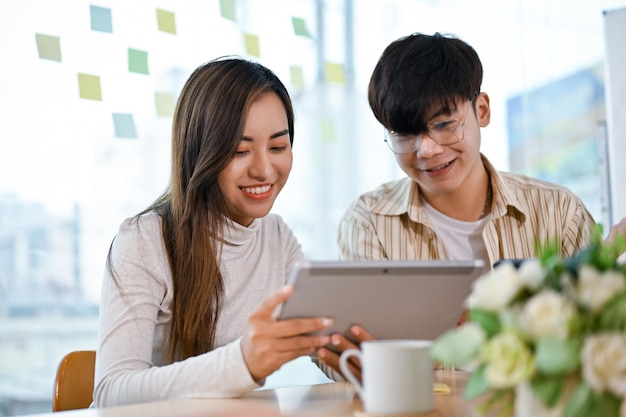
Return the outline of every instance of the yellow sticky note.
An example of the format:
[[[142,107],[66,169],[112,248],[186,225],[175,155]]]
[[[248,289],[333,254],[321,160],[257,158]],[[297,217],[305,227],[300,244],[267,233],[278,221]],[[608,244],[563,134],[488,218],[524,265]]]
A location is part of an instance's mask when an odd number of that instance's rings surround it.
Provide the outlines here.
[[[320,138],[323,143],[331,144],[336,142],[336,131],[334,122],[330,119],[321,119],[319,122]]]
[[[291,85],[297,89],[302,90],[305,88],[303,69],[301,66],[290,66],[290,73]]]
[[[38,51],[39,58],[51,60],[61,62],[61,57],[60,38],[56,36],[45,35],[36,33],[36,40]]]
[[[173,93],[169,92],[155,92],[155,100],[157,116],[164,117],[169,117],[173,116],[175,109],[175,102]]]
[[[346,78],[344,69],[342,63],[336,63],[326,62],[325,65],[326,81],[329,82],[341,84],[346,84]]]
[[[157,17],[157,21],[159,30],[167,33],[176,34],[175,13],[156,8]]]
[[[99,76],[80,73],[78,73],[79,89],[79,93],[81,98],[102,101],[102,95],[101,91],[100,78]]]
[[[450,388],[447,384],[443,383],[434,383],[433,390],[435,394],[448,394],[452,393]]]
[[[246,53],[251,56],[260,57],[260,49],[259,40],[258,36],[252,34],[244,33],[244,38]]]

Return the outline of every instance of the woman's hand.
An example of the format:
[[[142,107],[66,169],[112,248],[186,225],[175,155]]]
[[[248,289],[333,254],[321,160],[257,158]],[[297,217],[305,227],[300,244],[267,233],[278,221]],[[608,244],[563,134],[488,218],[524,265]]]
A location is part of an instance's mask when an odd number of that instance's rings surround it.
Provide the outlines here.
[[[306,335],[306,333],[316,332],[332,326],[332,320],[325,318],[316,318],[277,320],[274,316],[275,309],[290,297],[293,292],[293,286],[286,286],[280,291],[265,299],[257,311],[248,318],[248,330],[241,342],[243,355],[250,373],[255,381],[261,381],[287,362],[304,355],[308,355],[317,348],[330,342],[330,337],[321,335]]]
[[[318,349],[318,357],[324,362],[342,375],[344,375],[339,368],[339,357],[343,351],[354,348],[359,348],[358,344],[365,341],[374,340],[376,339],[360,326],[352,326],[350,330],[356,343],[339,334],[333,334],[331,337],[332,350],[324,347]],[[351,371],[356,378],[360,380],[361,378],[361,366],[360,362],[356,357],[352,356],[348,361],[349,366]]]

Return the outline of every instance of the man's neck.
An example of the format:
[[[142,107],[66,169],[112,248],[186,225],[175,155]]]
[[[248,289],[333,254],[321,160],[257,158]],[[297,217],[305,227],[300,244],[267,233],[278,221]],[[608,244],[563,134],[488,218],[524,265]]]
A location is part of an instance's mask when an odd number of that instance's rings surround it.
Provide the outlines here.
[[[437,195],[428,195],[422,192],[422,197],[434,208],[447,216],[457,220],[469,222],[475,221],[488,215],[491,209],[492,203],[492,196],[490,176],[486,168],[482,166],[483,169],[474,176],[467,179],[458,189],[453,192]]]

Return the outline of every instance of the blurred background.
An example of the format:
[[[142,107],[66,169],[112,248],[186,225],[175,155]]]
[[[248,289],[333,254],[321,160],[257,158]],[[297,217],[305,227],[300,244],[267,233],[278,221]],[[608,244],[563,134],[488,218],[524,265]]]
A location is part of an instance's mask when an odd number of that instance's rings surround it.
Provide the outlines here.
[[[171,116],[181,87],[196,66],[222,55],[246,56],[273,69],[291,91],[296,113],[293,174],[273,210],[286,218],[310,259],[337,259],[336,232],[339,217],[357,195],[403,175],[383,141],[383,130],[369,110],[366,91],[371,72],[382,51],[391,41],[414,32],[454,34],[474,46],[482,60],[485,72],[482,90],[491,96],[492,122],[482,133],[482,150],[497,168],[540,177],[568,187],[581,196],[599,224],[612,225],[609,169],[606,162],[607,142],[605,12],[626,7],[626,0],[312,0],[99,0],[1,0],[0,5],[0,295],[0,417],[50,411],[53,378],[59,360],[70,350],[95,349],[100,285],[108,248],[121,221],[148,206],[165,188],[169,178]],[[299,358],[268,379],[267,387],[325,382],[326,378],[305,358]]]

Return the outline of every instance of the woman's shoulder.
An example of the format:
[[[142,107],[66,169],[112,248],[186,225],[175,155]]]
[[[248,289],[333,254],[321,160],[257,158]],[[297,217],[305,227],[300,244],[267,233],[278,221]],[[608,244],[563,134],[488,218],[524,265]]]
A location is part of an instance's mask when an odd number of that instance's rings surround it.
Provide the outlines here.
[[[140,230],[145,230],[149,231],[155,229],[160,231],[161,225],[161,219],[159,215],[154,211],[150,211],[148,212],[124,219],[120,225],[120,232],[130,233],[136,233]]]
[[[168,261],[163,239],[160,216],[154,212],[150,212],[125,219],[120,225],[118,232],[114,238],[110,248],[109,259],[116,272],[124,281],[128,285],[134,282],[142,285],[149,281],[154,281],[159,288],[167,288],[170,284],[171,278]]]
[[[160,241],[161,235],[161,218],[154,210],[146,213],[127,218],[121,222],[115,238],[116,244],[132,244],[137,243],[144,244],[155,241]]]

